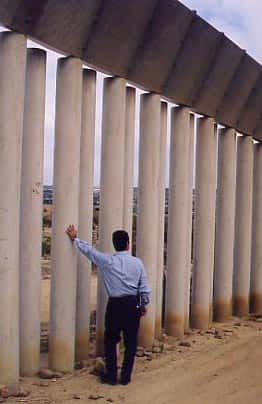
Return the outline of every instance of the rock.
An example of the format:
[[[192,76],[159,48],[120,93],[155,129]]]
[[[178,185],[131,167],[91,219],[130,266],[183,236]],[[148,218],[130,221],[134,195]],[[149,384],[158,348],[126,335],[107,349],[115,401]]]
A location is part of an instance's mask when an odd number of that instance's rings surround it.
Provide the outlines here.
[[[261,323],[262,323],[262,318],[258,318],[257,317],[256,322]]]
[[[210,329],[208,330],[204,333],[214,335],[216,331],[215,329]]]
[[[93,359],[90,359],[86,360],[82,360],[78,362],[76,362],[74,367],[76,370],[80,370],[86,368],[87,368],[92,365],[94,366],[95,364],[95,360]]]
[[[102,395],[96,394],[92,394],[88,396],[88,399],[91,400],[98,400],[102,398],[104,398],[104,396]]]
[[[65,375],[61,372],[59,372],[55,371],[54,373],[53,371],[53,378],[58,378],[56,379],[61,378]]]
[[[17,397],[28,397],[30,395],[30,391],[28,389],[20,387],[18,392],[16,396]]]
[[[223,330],[219,329],[216,329],[214,337],[217,339],[222,339],[224,337],[224,333]]]
[[[247,321],[252,320],[252,317],[250,316],[244,316],[240,318],[243,320],[241,321]]]
[[[206,335],[205,334],[205,331],[204,330],[200,330],[199,332],[198,330],[198,334],[202,336]]]
[[[179,346],[187,347],[191,347],[191,343],[187,341],[181,341],[179,344]]]
[[[161,347],[160,346],[158,347],[159,346],[154,346],[152,350],[153,353],[161,353],[162,351]]]
[[[74,396],[73,394],[73,399],[77,399],[78,400],[82,398],[78,395],[76,393]]]
[[[167,351],[171,351],[175,349],[175,347],[169,344],[164,344],[163,349],[163,350]]]
[[[80,362],[83,368],[88,368],[88,367],[93,365],[95,364],[95,360],[93,359],[86,359],[88,360],[83,360]]]
[[[160,347],[162,343],[162,342],[156,339],[155,339],[153,344],[153,348],[156,347]]]
[[[139,357],[143,357],[144,355],[144,348],[140,346],[138,348],[137,346],[136,356]]]
[[[41,381],[39,384],[40,387],[49,387],[49,383],[44,381]]]
[[[185,335],[190,336],[194,334],[193,330],[191,329],[189,329],[185,331]]]
[[[234,322],[233,325],[237,327],[240,327],[241,326],[241,322]]]
[[[249,315],[256,319],[261,318],[262,318],[262,314],[260,313],[255,313],[257,314],[253,314]]]
[[[104,360],[100,357],[98,357],[97,359],[96,357],[94,368],[92,372],[93,374],[98,375],[104,372],[105,372],[105,364]]]
[[[8,399],[9,397],[24,398],[29,396],[30,395],[30,391],[24,388],[15,386],[13,387],[5,387],[1,389],[1,397],[5,399]]]
[[[39,377],[43,379],[50,379],[54,378],[54,373],[51,369],[45,368],[40,368],[38,374]]]
[[[168,337],[164,332],[161,339],[162,339],[162,342],[167,342],[168,341]]]
[[[0,384],[0,398],[1,396],[2,391],[6,389],[6,386],[2,384]]]
[[[232,329],[225,329],[227,328],[223,329],[223,332],[228,333],[232,333],[235,331]]]
[[[83,367],[81,363],[82,362],[75,362],[74,369],[77,370],[83,369]]]
[[[144,350],[144,355],[146,358],[146,360],[151,361],[153,359],[153,355],[152,351],[146,350]]]
[[[109,398],[105,401],[109,402],[113,402],[115,401],[111,398]]]
[[[3,388],[1,391],[1,397],[2,399],[6,399],[10,397],[11,395],[9,393],[7,388]]]

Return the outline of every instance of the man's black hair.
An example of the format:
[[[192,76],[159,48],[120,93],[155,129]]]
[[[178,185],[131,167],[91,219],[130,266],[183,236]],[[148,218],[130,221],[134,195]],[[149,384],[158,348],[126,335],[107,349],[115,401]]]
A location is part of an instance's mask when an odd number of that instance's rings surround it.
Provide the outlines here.
[[[116,251],[123,251],[127,249],[127,245],[129,242],[129,236],[127,232],[123,230],[118,230],[112,233],[112,240],[114,247]]]

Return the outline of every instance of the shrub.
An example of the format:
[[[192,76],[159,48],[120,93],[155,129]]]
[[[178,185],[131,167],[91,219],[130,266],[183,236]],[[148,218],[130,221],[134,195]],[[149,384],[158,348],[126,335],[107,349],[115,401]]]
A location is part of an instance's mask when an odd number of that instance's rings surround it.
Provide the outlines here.
[[[47,216],[43,216],[43,227],[49,227],[49,229],[52,225],[52,220],[50,216],[46,215]]]
[[[49,237],[45,237],[42,241],[42,256],[49,256],[51,252],[51,238]]]

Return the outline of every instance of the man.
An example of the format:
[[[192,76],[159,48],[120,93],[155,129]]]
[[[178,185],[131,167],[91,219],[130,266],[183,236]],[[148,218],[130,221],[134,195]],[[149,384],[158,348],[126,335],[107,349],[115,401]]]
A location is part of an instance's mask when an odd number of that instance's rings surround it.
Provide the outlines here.
[[[116,253],[112,255],[100,252],[84,241],[77,238],[77,231],[73,225],[70,225],[66,231],[71,240],[81,253],[87,257],[100,270],[106,291],[109,297],[105,317],[105,326],[104,345],[106,365],[106,373],[101,376],[101,380],[105,383],[113,385],[117,383],[117,361],[116,346],[120,339],[120,333],[123,332],[125,350],[121,373],[120,383],[126,385],[130,382],[137,346],[137,339],[140,317],[146,314],[146,307],[149,303],[149,298],[150,292],[144,266],[141,260],[129,254],[129,237],[127,232],[122,230],[115,231],[112,235],[112,240]]]

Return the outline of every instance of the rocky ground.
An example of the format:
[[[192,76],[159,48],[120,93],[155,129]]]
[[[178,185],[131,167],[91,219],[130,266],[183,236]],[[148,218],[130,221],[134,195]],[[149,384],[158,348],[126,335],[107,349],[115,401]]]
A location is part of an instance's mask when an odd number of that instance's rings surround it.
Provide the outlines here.
[[[67,404],[96,402],[100,404],[114,403],[137,404],[229,404],[253,404],[262,402],[262,386],[261,382],[262,362],[262,317],[251,317],[239,320],[235,318],[226,324],[216,324],[206,332],[194,330],[190,331],[182,340],[164,337],[163,341],[156,341],[153,351],[145,351],[139,348],[137,353],[136,366],[132,383],[127,386],[109,386],[100,384],[94,372],[95,366],[101,366],[101,362],[92,358],[84,363],[78,364],[73,375],[49,374],[50,379],[32,378],[21,378],[22,391],[30,394],[26,397],[16,397],[2,398],[1,402],[12,403]],[[43,366],[46,361],[46,354],[42,354]]]

